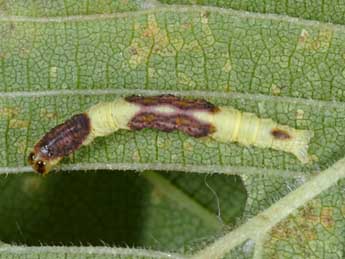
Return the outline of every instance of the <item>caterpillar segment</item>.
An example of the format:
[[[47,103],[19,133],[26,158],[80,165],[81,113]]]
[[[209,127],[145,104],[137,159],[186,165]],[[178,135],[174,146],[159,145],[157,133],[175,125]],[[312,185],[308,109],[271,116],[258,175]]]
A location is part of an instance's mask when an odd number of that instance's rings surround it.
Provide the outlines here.
[[[138,130],[149,128],[170,132],[177,130],[195,138],[208,137],[221,142],[236,142],[245,146],[254,146],[262,148],[270,148],[291,153],[303,163],[309,163],[308,145],[314,133],[309,130],[298,130],[285,125],[280,125],[272,120],[259,118],[253,113],[242,112],[231,107],[218,107],[202,99],[187,99],[170,95],[160,95],[158,96],[132,96],[117,99],[112,102],[100,103],[91,107],[84,113],[78,114],[61,124],[53,128],[38,141],[29,155],[29,162],[35,171],[41,174],[46,174],[64,157],[74,152],[82,146],[90,144],[96,137],[106,136],[120,129],[129,130]]]
[[[254,146],[262,148],[270,148],[294,154],[303,164],[310,162],[310,158],[308,154],[308,147],[310,140],[313,136],[313,132],[309,130],[298,130],[288,126],[279,124],[270,119],[264,119],[258,118],[255,114],[240,111],[230,107],[220,107],[220,111],[217,113],[212,115],[201,113],[197,113],[196,116],[201,120],[210,122],[217,129],[210,137],[221,142],[236,142],[245,146]]]

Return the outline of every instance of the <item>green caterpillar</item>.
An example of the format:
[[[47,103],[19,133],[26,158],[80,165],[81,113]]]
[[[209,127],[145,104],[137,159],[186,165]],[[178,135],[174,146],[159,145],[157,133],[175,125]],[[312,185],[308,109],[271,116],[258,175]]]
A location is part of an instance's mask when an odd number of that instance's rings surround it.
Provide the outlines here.
[[[308,155],[308,144],[314,133],[309,130],[298,130],[285,125],[280,125],[270,119],[260,119],[254,114],[240,111],[230,107],[218,107],[202,99],[188,99],[169,95],[147,96],[132,96],[117,99],[111,102],[97,104],[84,113],[78,114],[52,129],[37,142],[29,156],[28,160],[35,171],[41,174],[46,174],[64,157],[74,152],[82,146],[91,143],[96,137],[109,135],[120,129],[133,130],[140,130],[144,128],[152,128],[167,132],[179,130],[195,138],[204,137],[209,137],[222,142],[236,142],[246,146],[251,145],[263,148],[270,148],[291,153],[297,157],[302,163],[308,163],[310,159]]]

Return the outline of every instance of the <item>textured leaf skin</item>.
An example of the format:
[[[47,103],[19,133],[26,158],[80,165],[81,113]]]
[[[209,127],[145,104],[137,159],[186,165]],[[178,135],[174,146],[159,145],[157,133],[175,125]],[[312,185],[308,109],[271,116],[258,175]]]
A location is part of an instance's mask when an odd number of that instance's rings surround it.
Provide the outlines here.
[[[114,0],[101,0],[91,1],[83,0],[79,1],[69,0],[55,0],[57,1],[33,0],[26,1],[18,0],[2,0],[0,3],[0,14],[2,13],[7,15],[20,16],[45,17],[54,16],[90,15],[91,14],[105,14],[117,12],[138,10],[141,5],[144,1],[140,0]]]
[[[76,162],[152,163],[208,166],[208,170],[214,170],[214,166],[269,168],[292,171],[308,171],[326,167],[343,155],[344,133],[342,71],[345,63],[341,56],[332,53],[341,53],[344,34],[341,29],[329,25],[321,28],[315,24],[292,23],[287,20],[249,16],[242,17],[238,12],[185,8],[168,9],[155,10],[102,18],[94,17],[89,21],[78,18],[63,22],[59,20],[25,21],[21,22],[3,21],[0,25],[3,53],[0,87],[6,91],[29,91],[33,96],[19,95],[15,98],[0,98],[0,104],[7,110],[1,117],[1,129],[6,137],[0,140],[0,144],[7,148],[4,159],[0,161],[3,166],[25,165],[25,152],[50,128],[74,114],[85,110],[97,102],[114,99],[119,95],[154,89],[159,92],[174,91],[184,95],[197,95],[192,91],[204,91],[199,94],[218,105],[231,105],[241,110],[252,112],[290,126],[315,131],[309,151],[315,157],[315,163],[303,167],[292,155],[267,149],[248,148],[235,144],[227,144],[191,139],[181,134],[166,134],[153,131],[142,131],[140,135],[126,132],[117,134],[97,141],[90,150],[84,149],[76,155]],[[46,96],[45,90],[61,90],[53,96]],[[114,93],[99,92],[110,88]],[[67,89],[74,92],[69,94],[61,91]],[[15,138],[17,145],[9,145]],[[221,94],[230,91],[228,95]]]
[[[345,5],[340,1],[332,0],[327,2],[322,0],[312,1],[303,0],[303,1],[268,0],[264,1],[256,0],[245,0],[241,1],[231,0],[159,0],[163,3],[172,4],[192,4],[216,6],[226,8],[231,8],[237,10],[242,10],[260,13],[271,13],[287,15],[294,17],[301,17],[301,18],[335,23],[336,24],[344,24],[345,22],[344,14],[345,10]]]
[[[304,207],[299,209],[277,225],[271,230],[264,245],[264,258],[290,258],[298,256],[298,258],[315,258],[321,254],[326,258],[344,258],[344,248],[343,250],[345,228],[344,219],[345,219],[344,190],[345,183],[343,179],[336,185],[328,193],[324,193],[307,203]]]
[[[84,1],[72,2],[67,9],[57,8],[47,9],[38,1],[0,1],[0,14],[29,16],[23,20],[0,17],[0,92],[0,134],[1,169],[26,165],[26,152],[41,135],[54,125],[98,102],[144,90],[173,91],[186,96],[202,96],[218,105],[230,105],[296,127],[312,129],[315,133],[310,150],[315,159],[313,164],[303,167],[287,154],[277,152],[191,139],[179,133],[166,134],[148,130],[136,134],[124,132],[102,139],[66,160],[65,164],[111,164],[114,169],[123,163],[140,166],[145,163],[164,165],[161,170],[171,170],[170,163],[195,171],[199,168],[212,172],[243,173],[249,199],[244,216],[249,218],[268,208],[297,187],[308,181],[308,176],[316,174],[344,155],[344,60],[343,56],[344,28],[333,24],[311,22],[273,15],[252,14],[212,8],[189,7],[171,7],[121,14],[110,14],[119,11],[138,10],[142,2],[130,0],[127,8],[117,2],[94,1],[98,6],[87,9]],[[186,194],[185,200],[177,200],[153,187],[149,180],[133,176],[119,176],[108,172],[98,171],[94,173],[55,174],[42,179],[30,174],[0,178],[2,183],[0,214],[1,228],[0,237],[3,241],[32,244],[45,243],[102,244],[101,239],[109,244],[141,246],[167,251],[194,252],[219,237],[219,229],[208,225],[184,206],[190,198],[216,216],[218,204],[208,185],[218,194],[223,223],[232,224],[243,208],[245,196],[240,178],[172,174],[165,176],[179,192]],[[228,253],[224,258],[249,258],[253,256],[302,258],[322,255],[342,257],[344,238],[343,180],[338,185],[314,199],[274,227],[260,245],[248,240]],[[265,6],[253,1],[198,1],[198,3],[266,13],[275,13],[343,24],[343,6],[334,4],[322,5],[322,13],[310,5],[306,10],[297,4],[265,1]],[[50,19],[45,16],[64,16],[71,15],[97,14],[90,19],[79,18],[66,21],[56,18]],[[39,253],[40,258],[51,258],[52,254]],[[252,175],[253,171],[270,176],[258,177]],[[43,17],[39,22],[29,19],[34,16]],[[52,90],[58,91],[52,97],[45,94]],[[110,225],[100,225],[106,216]],[[63,7],[62,1],[53,2]],[[96,16],[107,12],[107,17]],[[113,89],[111,93],[99,91]]]

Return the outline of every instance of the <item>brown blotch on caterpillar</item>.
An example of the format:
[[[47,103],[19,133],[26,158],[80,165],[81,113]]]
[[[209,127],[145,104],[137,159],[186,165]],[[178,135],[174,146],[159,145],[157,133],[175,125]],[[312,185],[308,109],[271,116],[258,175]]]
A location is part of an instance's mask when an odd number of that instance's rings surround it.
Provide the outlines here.
[[[195,110],[206,111],[214,113],[219,111],[219,108],[213,104],[205,100],[201,99],[187,99],[168,94],[167,95],[151,96],[139,96],[135,95],[131,96],[125,98],[125,100],[131,103],[135,103],[144,106],[170,105],[182,110]]]
[[[289,133],[285,131],[277,128],[273,129],[272,129],[271,133],[274,137],[275,138],[281,140],[287,140],[291,138],[292,137],[288,134]]]
[[[89,134],[91,127],[89,118],[86,113],[81,113],[74,116],[67,120],[63,123],[57,126],[52,129],[45,135],[42,138],[34,147],[33,151],[29,154],[28,161],[32,166],[35,171],[41,174],[49,173],[51,167],[61,160],[63,157],[68,155],[72,153],[80,147]]]
[[[160,130],[166,132],[170,132],[175,130],[179,130],[191,136],[198,138],[207,136],[215,132],[215,127],[208,123],[204,123],[197,120],[190,116],[181,114],[175,115],[159,115],[152,113],[138,113],[128,124],[129,128],[133,130],[140,130],[146,128],[151,128]]]

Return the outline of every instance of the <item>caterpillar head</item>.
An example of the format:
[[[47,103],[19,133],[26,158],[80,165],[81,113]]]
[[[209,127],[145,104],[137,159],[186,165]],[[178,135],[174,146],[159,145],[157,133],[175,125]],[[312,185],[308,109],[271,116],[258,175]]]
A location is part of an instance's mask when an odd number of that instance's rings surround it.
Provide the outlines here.
[[[50,159],[43,151],[42,153],[42,149],[39,149],[38,152],[36,148],[29,154],[28,159],[28,161],[29,163],[32,167],[34,171],[40,174],[44,175],[50,172],[50,170],[62,159],[60,158]]]
[[[89,116],[85,113],[75,115],[69,119],[53,128],[42,137],[35,145],[32,152],[29,154],[28,161],[36,172],[40,174],[46,174],[64,157],[69,155],[81,147],[82,144],[87,142],[87,138],[91,130]]]

